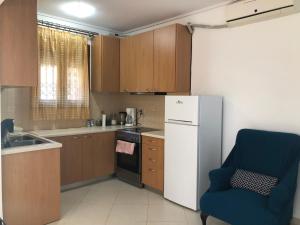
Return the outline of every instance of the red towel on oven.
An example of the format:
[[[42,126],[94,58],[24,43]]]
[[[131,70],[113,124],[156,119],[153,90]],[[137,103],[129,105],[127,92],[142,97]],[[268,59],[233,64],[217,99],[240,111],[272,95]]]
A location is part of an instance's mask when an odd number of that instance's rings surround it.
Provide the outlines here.
[[[131,155],[133,155],[135,146],[135,143],[126,142],[126,141],[117,140],[116,152],[123,153]]]

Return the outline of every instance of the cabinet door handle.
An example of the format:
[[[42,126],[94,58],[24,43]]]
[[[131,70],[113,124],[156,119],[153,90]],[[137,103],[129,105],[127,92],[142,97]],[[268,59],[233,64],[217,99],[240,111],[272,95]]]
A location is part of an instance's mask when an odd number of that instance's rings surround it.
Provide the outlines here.
[[[154,140],[150,140],[151,143],[156,143],[156,141]]]
[[[78,136],[74,136],[73,139],[77,139],[76,140],[80,138]]]
[[[130,91],[127,89],[122,90],[125,92],[126,92]]]
[[[149,148],[150,151],[157,151],[157,149],[155,148]]]
[[[154,163],[156,162],[156,160],[151,158],[149,158],[149,162],[150,161]]]
[[[149,170],[147,171],[154,173],[156,172],[156,170],[149,168]]]

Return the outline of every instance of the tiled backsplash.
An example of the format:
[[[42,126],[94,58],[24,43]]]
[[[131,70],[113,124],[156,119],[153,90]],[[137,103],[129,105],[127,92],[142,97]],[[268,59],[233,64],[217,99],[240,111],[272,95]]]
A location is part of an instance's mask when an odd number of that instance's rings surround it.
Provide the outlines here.
[[[165,97],[164,96],[142,95],[123,95],[122,98],[121,102],[122,104],[122,108],[130,107],[134,107],[138,109],[139,110],[143,110],[143,115],[139,118],[138,122],[142,124],[143,126],[155,128],[163,129],[164,125],[164,102]]]
[[[143,115],[138,121],[144,126],[162,129],[164,125],[164,96],[140,95],[107,94],[91,93],[91,118],[97,119],[101,117],[101,112],[105,112],[107,114],[115,112],[124,111],[126,107],[133,107],[143,110]],[[1,119],[10,118],[14,118],[16,125],[24,128],[24,130],[49,129],[69,128],[85,126],[86,122],[81,120],[47,121],[32,121],[31,102],[31,88],[1,88]]]

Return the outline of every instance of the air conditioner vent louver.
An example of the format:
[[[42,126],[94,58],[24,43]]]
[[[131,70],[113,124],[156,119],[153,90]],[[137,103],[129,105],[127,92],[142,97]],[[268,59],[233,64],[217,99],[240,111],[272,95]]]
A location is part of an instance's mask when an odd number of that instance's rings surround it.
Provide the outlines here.
[[[261,18],[261,17],[264,13],[266,16],[271,15],[275,16],[280,14],[282,10],[290,8],[293,8],[295,5],[295,1],[297,0],[244,0],[228,5],[226,9],[227,19],[226,18],[227,23],[229,23],[237,21],[246,19],[252,17],[256,17]]]

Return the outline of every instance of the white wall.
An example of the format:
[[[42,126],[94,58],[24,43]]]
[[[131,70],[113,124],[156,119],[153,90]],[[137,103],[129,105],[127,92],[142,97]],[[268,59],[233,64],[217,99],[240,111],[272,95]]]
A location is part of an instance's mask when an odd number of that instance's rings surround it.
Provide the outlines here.
[[[193,37],[192,94],[213,95],[219,95],[224,96],[224,117],[223,140],[223,160],[227,157],[233,146],[238,130],[244,128],[250,128],[300,133],[300,13],[289,16],[234,28],[218,30],[210,30],[196,29]],[[225,23],[225,11],[223,6],[207,11],[205,11],[153,27],[148,30],[177,22],[185,24],[188,22],[215,25]],[[300,172],[299,174],[299,185],[296,198],[294,216],[300,219]],[[144,30],[134,32],[138,33]]]
[[[288,16],[254,24],[228,29],[212,31],[197,29],[193,37],[192,94],[224,95],[224,118],[223,141],[223,159],[225,159],[233,147],[238,130],[242,128],[251,128],[300,133],[300,14]],[[294,216],[300,219],[300,178],[299,183]],[[211,13],[207,12],[207,16]]]

